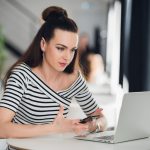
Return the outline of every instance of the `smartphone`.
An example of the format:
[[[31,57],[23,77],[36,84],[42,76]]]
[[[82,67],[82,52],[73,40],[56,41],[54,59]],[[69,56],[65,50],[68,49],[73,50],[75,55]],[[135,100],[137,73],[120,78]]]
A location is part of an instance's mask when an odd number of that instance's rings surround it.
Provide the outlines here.
[[[98,114],[97,116],[89,116],[85,118],[80,120],[80,123],[85,124],[85,123],[93,121],[93,119],[98,119],[99,118]]]
[[[92,116],[89,116],[85,118],[80,120],[80,123],[84,124],[88,122],[91,122],[93,120]]]

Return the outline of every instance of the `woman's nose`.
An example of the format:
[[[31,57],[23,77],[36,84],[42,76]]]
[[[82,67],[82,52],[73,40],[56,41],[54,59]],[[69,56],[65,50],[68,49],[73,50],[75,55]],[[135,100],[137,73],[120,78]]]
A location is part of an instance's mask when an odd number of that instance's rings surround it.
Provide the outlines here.
[[[64,54],[64,59],[66,60],[70,60],[71,58],[71,53],[68,51],[67,50]]]

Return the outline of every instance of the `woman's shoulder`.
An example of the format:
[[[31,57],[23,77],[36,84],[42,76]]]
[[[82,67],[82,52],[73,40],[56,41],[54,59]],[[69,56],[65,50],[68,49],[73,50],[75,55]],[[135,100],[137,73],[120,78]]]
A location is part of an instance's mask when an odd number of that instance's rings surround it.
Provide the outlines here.
[[[75,82],[78,78],[79,76],[79,72],[75,71],[74,72],[70,74],[66,74],[66,79],[70,81],[70,83],[71,83]]]
[[[31,70],[31,68],[25,63],[23,62],[18,64],[13,68],[12,72],[13,70],[13,72],[17,71],[17,72],[21,70]]]
[[[85,81],[84,77],[83,77],[81,72],[77,70],[77,71],[72,72],[74,73],[68,74],[67,74],[66,78],[69,82],[70,80],[70,84],[73,83],[77,82],[75,81],[85,82]]]
[[[18,64],[13,68],[11,72],[11,76],[17,76],[22,79],[25,80],[23,79],[27,78],[27,71],[30,71],[30,67],[24,63],[19,63],[21,64]]]

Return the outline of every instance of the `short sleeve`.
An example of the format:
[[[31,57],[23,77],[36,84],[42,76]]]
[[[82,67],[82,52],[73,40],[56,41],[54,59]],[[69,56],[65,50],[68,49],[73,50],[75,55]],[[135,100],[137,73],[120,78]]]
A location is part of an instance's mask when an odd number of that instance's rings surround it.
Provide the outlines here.
[[[89,115],[96,111],[97,108],[99,108],[96,102],[93,97],[91,92],[90,92],[86,83],[86,82],[82,76],[82,81],[81,79],[82,84],[82,88],[75,96],[75,98],[86,115]]]
[[[2,99],[0,101],[0,107],[3,107],[11,110],[15,112],[17,112],[18,108],[22,98],[23,94],[25,90],[25,86],[23,78],[22,79],[21,74],[13,72],[10,76],[7,82]]]

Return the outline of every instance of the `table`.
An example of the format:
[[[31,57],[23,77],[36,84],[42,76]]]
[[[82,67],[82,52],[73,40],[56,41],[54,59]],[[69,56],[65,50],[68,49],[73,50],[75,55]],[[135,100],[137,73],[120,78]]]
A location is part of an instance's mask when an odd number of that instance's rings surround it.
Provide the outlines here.
[[[74,139],[72,135],[64,135],[60,134],[58,135],[52,135],[35,138],[19,139],[8,139],[7,142],[11,145],[19,148],[37,150],[51,150],[49,149],[56,150],[96,150],[150,150],[150,138],[143,139],[127,142],[120,143],[116,144],[111,144],[95,142],[78,140]]]
[[[6,143],[6,139],[0,139],[0,150],[5,150],[7,146]]]

